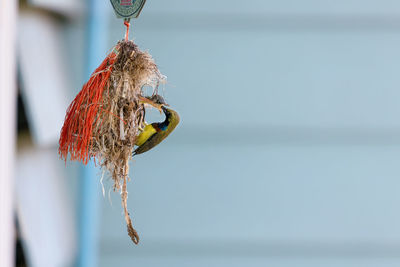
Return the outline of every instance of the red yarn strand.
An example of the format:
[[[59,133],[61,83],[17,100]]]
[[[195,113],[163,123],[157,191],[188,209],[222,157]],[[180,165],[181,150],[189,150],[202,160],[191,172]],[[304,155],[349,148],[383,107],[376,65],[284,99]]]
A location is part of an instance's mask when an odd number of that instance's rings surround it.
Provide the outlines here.
[[[125,41],[128,41],[129,39],[129,32],[130,24],[129,20],[124,20],[124,25],[126,26]]]

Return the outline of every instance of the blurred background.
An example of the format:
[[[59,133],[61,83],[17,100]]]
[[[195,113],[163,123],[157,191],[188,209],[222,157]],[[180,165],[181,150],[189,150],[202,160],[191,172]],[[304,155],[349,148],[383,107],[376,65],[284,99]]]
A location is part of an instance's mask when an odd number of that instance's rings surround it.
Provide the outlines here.
[[[322,266],[400,266],[400,260],[400,104],[400,2],[396,0],[287,0],[211,1],[148,0],[138,20],[134,20],[131,35],[140,48],[152,54],[162,73],[169,77],[163,93],[168,103],[181,114],[181,123],[172,135],[155,149],[135,158],[131,164],[128,207],[141,239],[139,246],[134,246],[127,234],[119,194],[111,191],[112,183],[106,175],[103,182],[105,193],[102,197],[101,171],[91,166],[85,167],[73,162],[64,163],[57,154],[59,134],[67,107],[91,73],[124,34],[123,20],[116,18],[109,1],[47,0],[18,1],[0,1],[0,48],[3,59],[0,71],[2,98],[1,153],[2,173],[0,190],[0,226],[3,257],[3,266],[61,267],[78,266],[275,266],[279,267]],[[163,116],[153,113],[148,121],[162,120]]]

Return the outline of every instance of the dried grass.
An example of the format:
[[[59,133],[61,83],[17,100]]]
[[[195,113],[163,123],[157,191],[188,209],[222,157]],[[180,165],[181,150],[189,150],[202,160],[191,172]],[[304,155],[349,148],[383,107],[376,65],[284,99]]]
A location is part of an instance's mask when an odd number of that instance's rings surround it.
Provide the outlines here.
[[[112,52],[117,55],[112,65],[111,73],[102,91],[102,96],[98,103],[90,103],[91,99],[89,96],[82,97],[83,101],[77,109],[79,113],[84,112],[92,105],[96,106],[94,119],[90,122],[91,136],[86,156],[74,150],[77,142],[81,140],[83,135],[79,131],[71,133],[71,128],[64,124],[66,134],[77,136],[74,141],[67,138],[67,142],[60,141],[60,154],[66,159],[66,151],[71,153],[71,159],[73,155],[85,164],[85,159],[94,157],[101,167],[109,172],[114,182],[114,191],[120,191],[129,236],[136,245],[139,241],[139,237],[132,224],[127,208],[127,200],[128,196],[127,185],[129,170],[129,165],[136,140],[140,128],[144,127],[144,106],[139,101],[139,97],[143,96],[142,87],[149,86],[156,90],[159,83],[164,81],[164,77],[159,71],[150,54],[142,51],[131,41],[120,41]],[[67,113],[67,118],[72,117],[70,121],[78,120],[77,125],[86,125],[82,114],[74,115],[77,100],[75,99],[69,109],[70,114]],[[94,73],[88,83],[95,77],[100,73]],[[90,96],[95,93],[85,93]],[[86,84],[83,88],[90,86]]]

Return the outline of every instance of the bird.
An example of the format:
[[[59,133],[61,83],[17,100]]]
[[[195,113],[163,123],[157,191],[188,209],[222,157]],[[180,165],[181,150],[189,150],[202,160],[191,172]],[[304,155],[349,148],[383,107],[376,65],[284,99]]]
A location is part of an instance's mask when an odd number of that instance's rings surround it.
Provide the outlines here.
[[[169,135],[176,127],[179,124],[180,118],[178,113],[172,109],[167,107],[168,106],[164,100],[161,96],[157,94],[151,97],[146,97],[146,100],[142,98],[141,101],[145,103],[149,104],[163,112],[165,115],[165,120],[162,122],[158,122],[146,125],[141,133],[137,137],[135,144],[138,147],[133,151],[133,156],[136,155],[141,154],[148,151],[156,146],[169,136]]]

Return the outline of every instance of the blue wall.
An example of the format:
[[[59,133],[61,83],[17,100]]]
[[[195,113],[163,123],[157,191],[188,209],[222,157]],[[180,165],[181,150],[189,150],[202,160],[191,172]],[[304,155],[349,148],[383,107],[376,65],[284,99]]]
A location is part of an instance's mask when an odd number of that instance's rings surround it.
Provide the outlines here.
[[[106,197],[103,201],[101,267],[117,263],[122,266],[264,266],[268,263],[277,266],[397,266],[400,262],[399,164],[400,154],[400,74],[400,3],[396,1],[216,1],[175,1],[148,1],[141,16],[133,27],[133,36],[142,49],[149,50],[168,80],[165,90],[166,100],[181,113],[181,126],[159,147],[137,158],[133,161],[129,189],[129,207],[141,239],[140,247],[134,247],[126,233],[118,194],[111,193],[112,206]],[[124,28],[120,20],[111,19],[109,47],[123,37]]]

